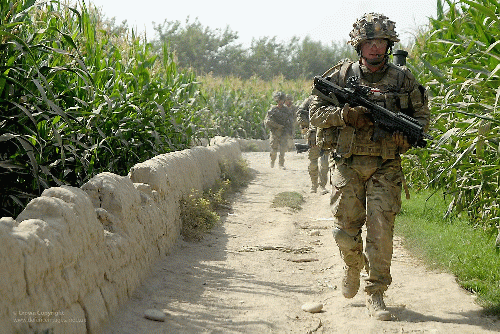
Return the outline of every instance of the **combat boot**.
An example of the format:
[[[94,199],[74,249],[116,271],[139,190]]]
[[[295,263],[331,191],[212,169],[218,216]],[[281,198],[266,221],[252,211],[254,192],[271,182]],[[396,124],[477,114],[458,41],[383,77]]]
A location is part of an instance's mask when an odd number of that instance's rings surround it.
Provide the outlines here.
[[[377,320],[386,321],[391,320],[392,316],[390,312],[386,308],[383,298],[383,292],[379,291],[372,294],[367,294],[366,299],[366,303],[368,314],[372,317]]]
[[[353,298],[357,293],[359,289],[360,285],[360,275],[361,269],[351,266],[345,266],[344,269],[344,276],[342,279],[342,293],[345,298]]]
[[[313,185],[312,184],[310,191],[312,193],[316,193],[317,191],[317,185],[316,187]]]
[[[271,168],[274,168],[275,162],[274,160],[271,160],[271,164],[270,162]]]

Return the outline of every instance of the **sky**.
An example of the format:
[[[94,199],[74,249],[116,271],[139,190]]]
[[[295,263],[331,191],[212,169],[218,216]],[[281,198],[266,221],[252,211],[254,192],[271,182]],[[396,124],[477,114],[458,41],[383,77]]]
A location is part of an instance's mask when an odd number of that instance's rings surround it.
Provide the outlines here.
[[[384,14],[396,23],[396,29],[402,42],[407,44],[420,26],[428,24],[430,17],[436,17],[436,0],[391,1],[331,0],[287,1],[255,0],[251,1],[219,0],[155,0],[126,1],[122,0],[86,0],[102,10],[107,18],[116,18],[116,24],[126,20],[130,28],[136,28],[140,33],[145,31],[148,39],[154,38],[153,22],[160,24],[167,20],[185,22],[188,18],[191,23],[196,19],[204,26],[212,30],[229,28],[238,34],[237,42],[246,47],[250,47],[252,39],[258,39],[262,37],[276,37],[277,41],[285,42],[296,36],[302,39],[308,36],[315,41],[319,41],[326,45],[347,41],[354,22],[365,13],[374,12]]]

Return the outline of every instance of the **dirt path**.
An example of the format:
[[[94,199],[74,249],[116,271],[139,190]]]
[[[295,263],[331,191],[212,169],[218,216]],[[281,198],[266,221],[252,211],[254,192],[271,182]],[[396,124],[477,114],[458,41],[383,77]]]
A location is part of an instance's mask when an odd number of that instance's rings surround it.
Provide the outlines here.
[[[344,333],[500,333],[500,323],[491,318],[481,317],[480,310],[471,295],[460,289],[451,275],[428,270],[402,248],[400,240],[396,239],[392,270],[393,282],[386,294],[386,304],[395,317],[395,321],[383,322],[370,319],[365,312],[363,287],[355,298],[348,300],[342,297],[340,290],[342,264],[332,236],[328,195],[310,194],[306,154],[288,153],[284,171],[269,168],[268,152],[242,154],[256,174],[256,178],[243,192],[235,195],[232,209],[224,219],[223,224],[214,230],[200,243],[180,242],[174,251],[160,263],[150,277],[135,293],[132,299],[124,305],[103,329],[104,333]],[[304,195],[306,201],[299,213],[285,208],[270,208],[274,196],[283,191],[297,191]],[[167,314],[165,322],[147,320],[142,316],[147,309],[164,310]],[[308,302],[319,302],[324,304],[323,312],[313,314],[302,311],[301,306]]]

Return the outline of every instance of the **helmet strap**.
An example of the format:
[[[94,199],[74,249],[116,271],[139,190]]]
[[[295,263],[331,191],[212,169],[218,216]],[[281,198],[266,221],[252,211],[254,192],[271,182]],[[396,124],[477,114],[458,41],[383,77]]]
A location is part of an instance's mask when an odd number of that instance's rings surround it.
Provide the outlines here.
[[[376,66],[384,62],[384,61],[388,61],[389,55],[393,54],[392,53],[392,49],[393,43],[391,42],[389,42],[388,46],[385,53],[383,57],[377,59],[373,59],[369,60],[362,55],[361,47],[359,44],[356,48],[357,53],[359,57],[365,59],[365,60],[368,64]]]

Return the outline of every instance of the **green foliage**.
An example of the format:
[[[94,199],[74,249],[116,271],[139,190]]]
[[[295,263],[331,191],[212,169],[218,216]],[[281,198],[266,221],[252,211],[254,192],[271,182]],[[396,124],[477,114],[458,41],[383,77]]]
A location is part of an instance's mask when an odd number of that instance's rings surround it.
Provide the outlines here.
[[[265,81],[256,77],[245,80],[234,77],[221,78],[209,75],[201,77],[202,87],[202,94],[205,98],[198,115],[200,122],[204,126],[197,130],[196,136],[209,138],[217,135],[250,139],[265,139],[269,136],[263,122],[266,114],[273,103],[272,95],[274,91],[279,90],[292,95],[299,104],[309,93],[311,82],[307,80],[286,80],[282,77],[276,77],[271,81]]]
[[[292,192],[288,191],[286,192],[282,192],[277,194],[273,200],[271,207],[288,207],[294,210],[301,210],[302,208],[301,206],[303,202],[304,204],[304,199],[302,195],[296,192]]]
[[[152,53],[151,46],[135,36],[116,35],[125,33],[124,28],[106,29],[98,12],[85,7],[73,8],[58,2],[10,1],[0,0],[0,107],[2,111],[0,118],[0,171],[2,216],[15,216],[31,198],[38,197],[45,188],[65,184],[80,186],[97,173],[107,171],[123,175],[134,164],[159,154],[188,147],[193,134],[193,125],[197,120],[192,107],[199,94],[199,87],[192,72],[178,70],[171,53],[164,47],[162,57]]]
[[[495,238],[480,228],[473,228],[470,221],[451,217],[443,220],[442,216],[450,202],[446,200],[441,192],[432,195],[428,190],[417,194],[412,194],[412,199],[403,201],[402,212],[396,219],[395,232],[404,236],[405,246],[409,247],[413,253],[418,254],[425,259],[426,263],[447,270],[457,277],[458,283],[465,289],[478,296],[478,302],[484,307],[486,313],[500,315],[500,274],[498,270],[500,263],[497,250],[492,247]]]
[[[253,40],[249,48],[245,49],[241,44],[237,44],[238,35],[229,28],[213,30],[202,25],[197,19],[191,23],[188,16],[183,26],[180,21],[168,22],[153,26],[159,38],[153,41],[154,46],[167,42],[175,52],[180,66],[187,68],[192,67],[200,74],[211,74],[222,77],[233,76],[245,79],[249,79],[255,76],[265,80],[271,80],[277,76],[282,76],[288,80],[294,80],[298,78],[311,78],[315,75],[319,75],[342,59],[347,58],[355,59],[356,51],[344,41],[327,46],[308,37],[301,40],[295,36],[289,42],[279,42],[276,37],[263,37]]]
[[[181,199],[180,204],[181,213],[180,215],[182,223],[181,234],[186,240],[198,241],[202,239],[204,234],[216,225],[220,218],[218,214],[213,209],[212,203],[210,202],[208,194],[193,189],[189,195],[185,198]]]
[[[437,19],[430,19],[430,29],[419,36],[411,53],[415,57],[415,61],[411,62],[412,69],[422,83],[429,87],[432,98],[430,103],[433,120],[432,129],[436,140],[428,150],[420,150],[413,152],[405,168],[412,182],[419,187],[429,186],[444,189],[446,194],[452,198],[447,213],[464,211],[476,222],[480,221],[487,228],[495,229],[499,224],[500,214],[498,189],[500,185],[500,116],[499,109],[500,87],[500,5],[498,1],[488,0],[467,1],[446,1],[450,10],[443,12],[444,2],[438,1]]]
[[[253,176],[245,160],[241,159],[233,162],[226,161],[221,164],[221,179],[211,188],[202,192],[193,189],[188,196],[180,201],[181,214],[180,215],[182,223],[181,234],[186,240],[194,241],[198,241],[202,239],[204,234],[211,230],[219,221],[220,217],[217,211],[227,205],[229,195],[248,185]]]
[[[152,41],[159,51],[161,51],[162,45],[168,43],[175,51],[179,65],[186,68],[192,67],[203,73],[209,73],[215,71],[225,75],[230,74],[231,68],[231,64],[226,64],[228,58],[232,60],[242,57],[243,50],[233,44],[237,38],[237,34],[228,27],[223,31],[220,29],[212,30],[208,27],[204,27],[197,19],[193,22],[190,22],[188,17],[183,27],[180,21],[169,22],[165,20],[162,24],[154,25],[154,29],[159,36],[159,40]]]
[[[242,188],[247,186],[248,184],[254,176],[248,165],[247,161],[243,159],[239,159],[233,162],[225,161],[221,164],[221,179],[229,182],[230,187],[230,191],[237,191]]]

